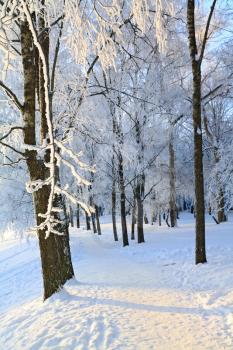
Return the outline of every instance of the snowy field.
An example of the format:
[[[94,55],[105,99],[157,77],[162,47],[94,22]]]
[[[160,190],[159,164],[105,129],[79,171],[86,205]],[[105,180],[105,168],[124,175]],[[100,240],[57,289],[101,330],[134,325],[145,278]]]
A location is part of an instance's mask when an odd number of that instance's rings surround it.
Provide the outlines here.
[[[65,290],[57,294],[44,303],[42,301],[42,285],[38,247],[36,239],[24,240],[14,239],[13,234],[8,241],[8,234],[0,244],[0,350],[45,350],[49,349],[80,350],[191,350],[214,350],[233,349],[233,218],[227,223],[216,225],[212,219],[207,216],[207,252],[208,264],[195,266],[194,261],[194,222],[191,214],[183,214],[176,229],[146,225],[146,244],[137,245],[134,241],[129,247],[123,248],[120,242],[114,244],[110,225],[106,217],[103,226],[103,235],[100,237],[82,229],[78,230],[73,229],[71,233],[72,254],[77,281],[73,280],[67,284]]]

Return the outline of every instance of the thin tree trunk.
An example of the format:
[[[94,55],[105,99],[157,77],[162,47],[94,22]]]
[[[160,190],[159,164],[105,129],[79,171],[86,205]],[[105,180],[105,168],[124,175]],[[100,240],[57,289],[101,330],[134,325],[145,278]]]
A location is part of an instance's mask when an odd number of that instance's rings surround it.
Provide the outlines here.
[[[96,220],[96,218],[95,213],[91,212],[91,218],[93,230],[94,234],[97,233]],[[93,197],[91,194],[90,199],[90,204],[93,208],[94,206],[94,204]],[[93,183],[93,178],[92,181]]]
[[[76,215],[76,224],[77,228],[80,228],[80,206],[81,205],[77,204]]]
[[[133,195],[133,200],[132,211],[131,226],[131,240],[134,240],[135,238],[135,232],[136,216],[136,200],[134,192]]]
[[[96,204],[95,207],[96,219],[97,229],[98,235],[101,235],[101,229],[99,217],[99,208]]]
[[[127,229],[126,215],[125,198],[125,194],[124,177],[123,160],[121,152],[119,150],[118,154],[119,168],[119,178],[120,198],[120,202],[121,220],[122,232],[123,246],[127,246],[129,245]]]
[[[141,198],[141,186],[140,182],[138,182],[138,183],[135,190],[136,199],[137,207],[137,227],[138,243],[142,243],[145,242],[144,236],[143,221],[143,202]],[[141,180],[137,180],[139,181]]]
[[[115,174],[113,174],[112,185],[112,220],[113,230],[114,240],[117,241],[118,241],[117,227],[116,224],[116,185]]]
[[[88,212],[85,212],[86,222],[86,230],[91,230],[90,216],[86,213]]]
[[[219,193],[217,200],[218,204],[218,210],[217,215],[218,221],[219,223],[227,221],[226,220],[226,218],[224,209],[225,205],[224,192],[222,188],[220,188]]]
[[[175,170],[175,154],[173,142],[173,130],[170,131],[169,150],[169,182],[170,186],[169,201],[170,227],[175,227],[177,224],[176,202],[176,189]]]
[[[149,223],[149,221],[146,213],[144,213],[144,223],[147,224]]]
[[[113,153],[112,158],[112,221],[113,229],[114,241],[118,241],[118,237],[116,221],[116,169],[115,162],[116,156],[115,158],[116,151],[115,142],[113,142],[112,149]],[[114,111],[115,113],[114,108],[112,104],[110,106],[112,117],[113,137],[115,141],[115,139],[117,130],[117,126]]]
[[[143,202],[144,193],[145,181],[145,175],[141,170],[137,177],[136,184],[135,192],[137,207],[137,227],[138,243],[142,243],[145,242],[144,235],[144,230],[143,223],[144,225],[143,217],[144,213]],[[138,147],[137,158],[138,164],[139,170],[143,162],[144,156],[144,147],[142,139],[142,126],[139,121],[138,116],[136,119],[135,126],[136,136],[136,140]]]
[[[93,213],[91,213],[91,218],[93,230],[94,235],[96,232],[97,234],[96,220],[95,214]]]
[[[163,225],[162,224],[161,217],[161,213],[159,211],[158,220],[159,222],[159,226]]]
[[[69,218],[71,227],[74,227],[73,210],[72,206],[69,206]]]

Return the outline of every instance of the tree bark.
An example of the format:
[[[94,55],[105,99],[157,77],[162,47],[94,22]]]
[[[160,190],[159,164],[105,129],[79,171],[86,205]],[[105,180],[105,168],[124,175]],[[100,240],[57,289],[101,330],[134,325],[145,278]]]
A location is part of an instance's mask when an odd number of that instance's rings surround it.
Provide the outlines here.
[[[95,213],[91,212],[91,217],[93,232],[94,234],[97,233],[96,220],[96,218]],[[91,194],[90,199],[90,204],[93,208],[94,206],[94,204],[93,197]]]
[[[193,119],[194,141],[194,166],[195,188],[195,195],[196,201],[195,205],[196,211],[196,241],[195,258],[196,264],[206,262],[205,233],[205,213],[204,190],[203,168],[202,133],[201,97],[201,61],[196,59],[197,51],[195,32],[195,0],[188,0],[187,11],[187,22],[189,37],[189,47],[192,64],[193,84],[193,93],[192,100],[193,108],[192,115]]]
[[[161,219],[161,213],[159,212],[158,216],[159,226],[163,225],[162,224]]]
[[[116,221],[116,177],[117,179],[116,172],[116,164],[115,166],[116,156],[115,158],[116,151],[115,142],[113,142],[112,147],[112,193],[112,221],[113,229],[114,241],[118,241],[118,237]],[[115,141],[117,132],[117,127],[115,115],[115,112],[113,104],[111,102],[110,107],[112,118],[113,138]]]
[[[117,227],[116,224],[116,185],[115,174],[112,176],[114,176],[112,180],[112,218],[113,230],[114,240],[117,241],[118,241]]]
[[[71,227],[74,227],[74,221],[73,214],[73,210],[72,206],[69,206],[69,219]]]
[[[67,280],[74,276],[70,253],[68,238],[66,234],[66,222],[64,219],[64,227],[62,227],[65,236],[56,236],[52,234],[45,240],[45,229],[38,230],[38,234],[44,287],[44,299],[46,299],[61,288]],[[33,38],[26,20],[22,20],[20,25],[21,29],[21,37],[22,59],[24,79],[24,108],[23,112],[24,128],[24,143],[28,145],[36,145],[35,100],[36,102],[36,69],[35,64],[36,50],[33,43]],[[48,170],[45,166],[45,160],[37,159],[37,152],[33,150],[26,150],[26,160],[30,176],[30,180],[34,181],[39,179],[44,180],[48,177]],[[39,215],[47,212],[48,201],[50,190],[50,186],[44,186],[33,194],[33,198],[37,225],[40,225],[44,219]],[[41,112],[41,119],[44,117]]]
[[[170,226],[173,227],[177,226],[177,221],[176,202],[176,183],[175,164],[175,154],[173,140],[173,130],[170,131],[169,146],[169,182],[170,186],[169,201],[169,206],[170,222]]]
[[[101,235],[102,231],[101,233],[101,227],[99,217],[99,208],[96,204],[95,207],[96,219],[97,229],[98,235]]]
[[[76,215],[76,224],[77,228],[80,228],[80,208],[79,204],[77,204]]]
[[[85,212],[86,222],[86,230],[91,230],[90,217],[87,213],[88,212]]]
[[[114,157],[113,155],[112,165],[113,169],[112,170],[112,220],[113,230],[114,240],[117,241],[118,241],[117,227],[116,222],[116,175],[115,170]]]
[[[129,245],[127,229],[126,213],[125,200],[125,194],[124,175],[123,160],[121,152],[119,150],[118,154],[119,168],[119,178],[120,198],[120,202],[121,220],[122,232],[123,246],[127,246]]]
[[[225,206],[224,192],[222,188],[220,187],[218,196],[217,200],[218,206],[218,210],[217,214],[218,220],[219,223],[224,222],[226,221],[226,217],[224,208]]]
[[[149,223],[149,221],[146,213],[144,213],[144,223],[147,224]]]
[[[137,207],[137,227],[138,243],[144,243],[145,241],[144,237],[143,220],[143,202],[141,198],[141,185],[142,184],[138,183],[135,190],[136,199]]]
[[[133,202],[132,211],[131,226],[131,240],[134,240],[135,238],[135,232],[136,216],[136,200],[134,192],[133,195]]]
[[[137,227],[138,243],[142,243],[145,242],[144,235],[144,228],[143,224],[144,224],[143,218],[144,210],[143,204],[144,196],[145,180],[145,176],[144,172],[140,169],[143,164],[144,154],[144,147],[141,133],[142,131],[142,127],[140,124],[138,117],[136,117],[135,127],[136,135],[136,142],[138,146],[137,155],[138,167],[140,170],[136,180],[135,197],[136,197],[137,209]]]
[[[95,214],[93,213],[91,213],[91,217],[93,232],[94,234],[97,233],[96,220]]]

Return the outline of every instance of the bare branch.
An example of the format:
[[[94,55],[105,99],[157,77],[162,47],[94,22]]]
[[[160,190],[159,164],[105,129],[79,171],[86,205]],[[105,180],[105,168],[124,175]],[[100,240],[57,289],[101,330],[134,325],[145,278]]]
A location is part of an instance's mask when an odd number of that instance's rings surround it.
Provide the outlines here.
[[[24,128],[19,126],[17,126],[10,128],[10,129],[5,135],[0,138],[0,141],[4,140],[6,138],[15,130],[24,130]]]
[[[23,156],[25,156],[25,153],[22,152],[16,149],[12,146],[8,144],[7,144],[4,142],[0,141],[0,144],[6,147],[19,154]]]
[[[0,80],[0,87],[2,87],[7,95],[11,100],[17,107],[21,112],[23,112],[24,106],[22,105],[17,97],[12,90],[8,87]]]
[[[198,61],[199,63],[199,65],[201,65],[203,58],[207,41],[208,37],[208,34],[211,20],[214,10],[217,0],[214,0],[211,6],[210,11],[207,22],[205,30],[204,37],[201,50],[200,56]]]

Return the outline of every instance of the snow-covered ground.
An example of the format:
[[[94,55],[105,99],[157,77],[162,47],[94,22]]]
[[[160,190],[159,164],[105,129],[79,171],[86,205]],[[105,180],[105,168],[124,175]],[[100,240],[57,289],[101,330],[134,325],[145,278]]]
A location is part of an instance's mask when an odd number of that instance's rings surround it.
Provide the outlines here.
[[[114,243],[110,225],[106,219],[103,225],[103,235],[100,237],[84,230],[72,230],[71,239],[73,261],[77,279],[68,283],[63,291],[57,294],[44,303],[42,301],[42,284],[37,240],[3,240],[0,244],[0,350],[45,350],[49,349],[80,350],[192,350],[212,350],[233,349],[233,220],[217,226],[211,218],[207,217],[207,264],[194,266],[194,222],[191,214],[183,214],[176,229],[146,225],[146,243],[139,245],[134,242],[128,247],[123,248],[120,242]]]

